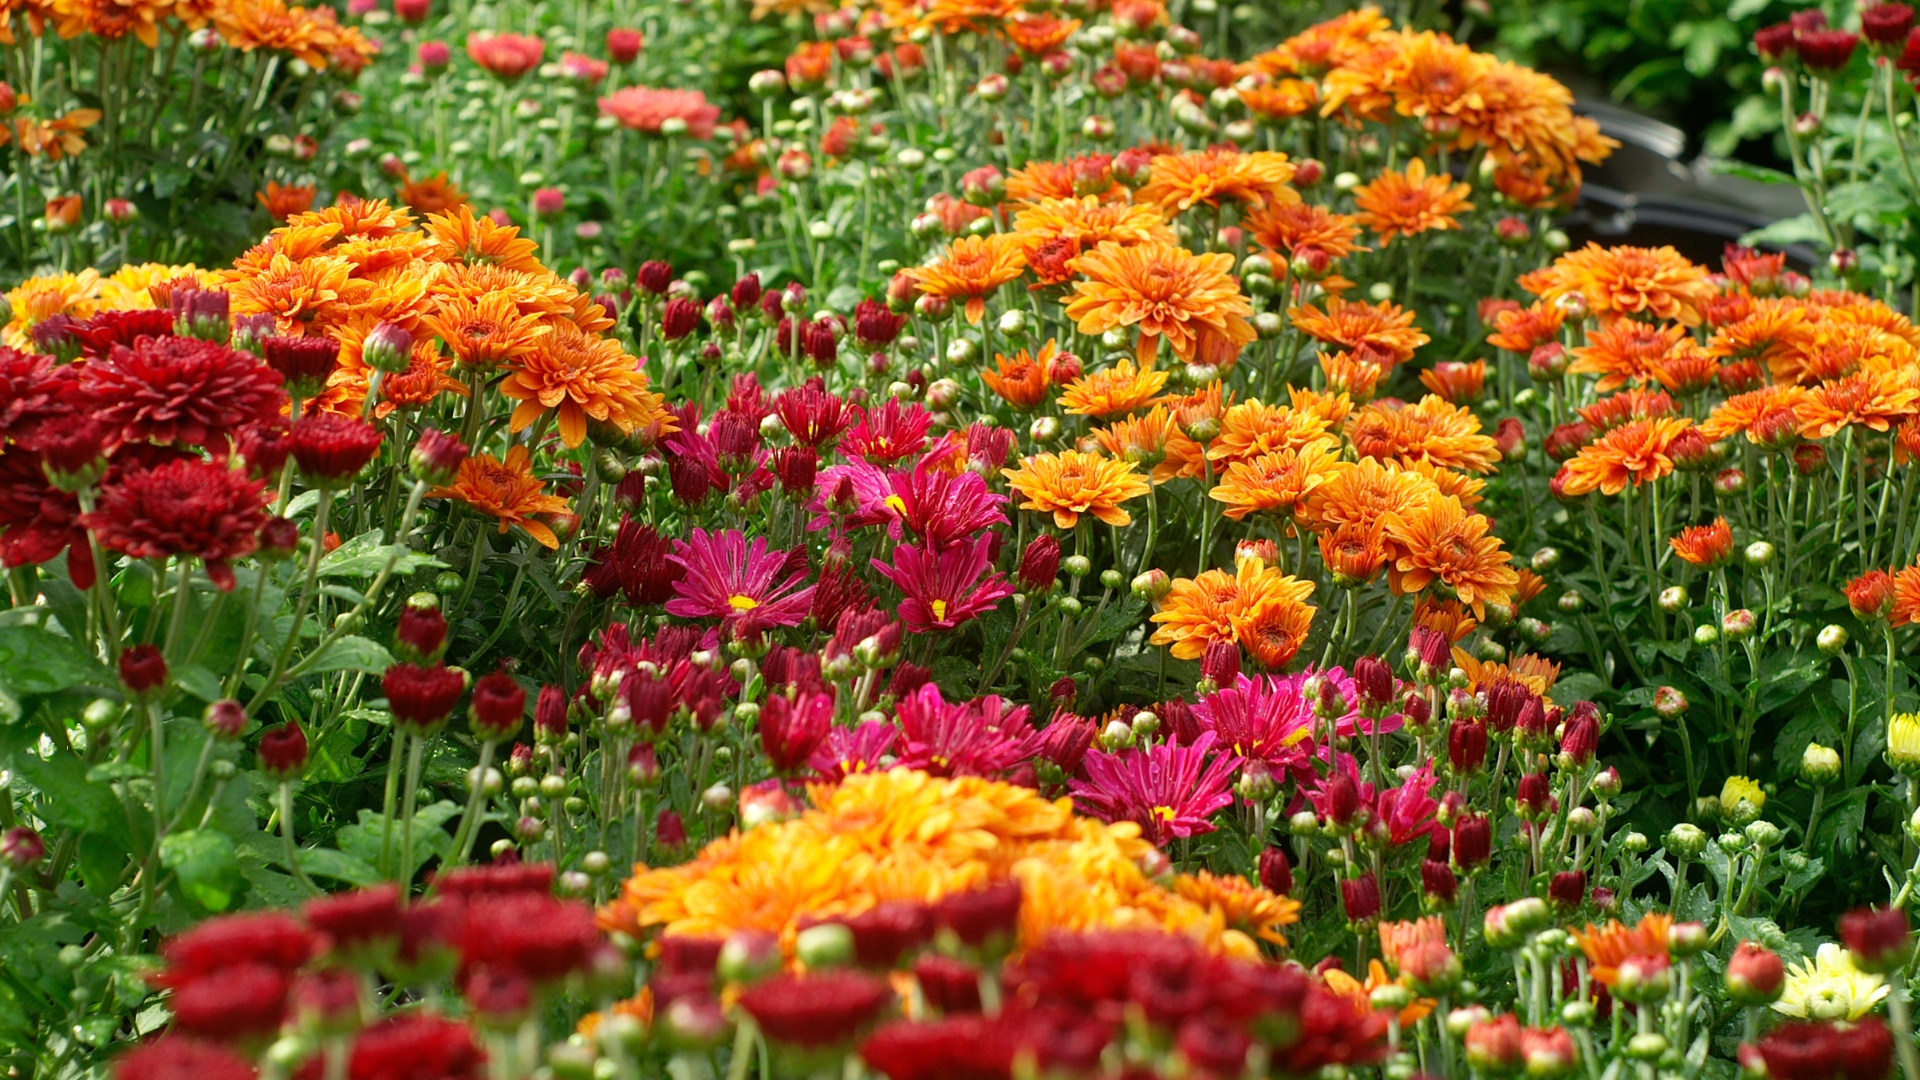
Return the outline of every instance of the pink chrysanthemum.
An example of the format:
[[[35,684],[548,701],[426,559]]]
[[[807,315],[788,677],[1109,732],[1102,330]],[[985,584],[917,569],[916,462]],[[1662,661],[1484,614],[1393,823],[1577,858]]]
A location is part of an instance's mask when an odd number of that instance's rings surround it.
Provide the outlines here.
[[[1212,755],[1217,737],[1209,730],[1188,746],[1175,746],[1164,743],[1114,754],[1090,751],[1082,763],[1087,779],[1073,781],[1069,789],[1080,810],[1108,822],[1130,820],[1140,824],[1144,838],[1163,846],[1167,840],[1215,831],[1209,815],[1231,804],[1230,780],[1241,762],[1231,754]]]
[[[1273,770],[1301,767],[1308,761],[1314,724],[1313,711],[1291,680],[1240,676],[1235,686],[1225,687],[1201,699],[1191,710],[1204,729],[1213,733],[1222,747],[1246,760],[1261,762]]]
[[[880,758],[892,752],[900,733],[894,726],[881,721],[869,721],[852,728],[834,727],[808,760],[808,764],[822,782],[837,783],[848,776],[880,769]]]
[[[895,549],[891,567],[876,559],[870,564],[905,594],[898,613],[910,632],[923,633],[935,630],[950,630],[981,615],[1014,590],[1003,574],[988,572],[992,563],[988,553],[993,537],[983,535],[970,542],[962,541],[940,551],[904,545]]]
[[[1000,508],[1006,497],[990,492],[983,477],[971,471],[951,472],[932,467],[923,459],[911,471],[893,473],[889,478],[889,491],[882,501],[926,545],[941,550],[989,526],[1008,523]]]
[[[888,463],[919,453],[926,445],[932,414],[917,404],[905,404],[890,398],[880,408],[867,410],[860,420],[845,436],[841,449],[847,457],[864,457],[874,463]]]
[[[1028,723],[1028,710],[1023,706],[1005,712],[1003,699],[992,695],[964,703],[945,703],[937,684],[928,683],[902,698],[896,711],[902,735],[897,764],[939,776],[966,776],[998,777],[1033,758],[1042,744],[1042,735]]]
[[[668,561],[686,570],[677,595],[665,604],[667,613],[686,618],[719,618],[738,632],[755,632],[769,627],[798,625],[809,613],[814,587],[801,585],[807,574],[803,555],[797,560],[789,552],[772,550],[766,538],[755,538],[750,544],[740,530],[711,533],[696,527],[687,541],[676,542]]]
[[[1388,826],[1390,844],[1397,846],[1426,836],[1436,828],[1435,816],[1439,803],[1428,795],[1435,782],[1432,760],[1428,760],[1399,787],[1382,792],[1379,796],[1376,809],[1377,819]]]

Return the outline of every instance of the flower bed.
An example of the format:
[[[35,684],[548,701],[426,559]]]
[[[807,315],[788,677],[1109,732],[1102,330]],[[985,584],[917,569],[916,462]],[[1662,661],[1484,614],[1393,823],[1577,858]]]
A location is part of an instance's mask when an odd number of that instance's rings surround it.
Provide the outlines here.
[[[1263,14],[1127,0],[1032,11],[943,4],[837,11],[400,4],[311,19],[366,47],[361,120],[309,114],[329,75],[236,59],[295,105],[282,135],[325,143],[306,169],[273,165],[262,240],[213,269],[61,241],[11,291],[0,368],[0,544],[11,604],[1,618],[0,1029],[18,1072],[386,1078],[1112,1075],[1761,1075],[1879,1080],[1914,1057],[1906,1002],[1920,726],[1906,657],[1920,602],[1911,462],[1920,449],[1919,330],[1841,260],[1817,283],[1746,247],[1705,268],[1668,249],[1569,247],[1552,222],[1610,146],[1550,78],[1364,8],[1280,34]],[[1781,76],[1818,91],[1830,76],[1811,62]]]

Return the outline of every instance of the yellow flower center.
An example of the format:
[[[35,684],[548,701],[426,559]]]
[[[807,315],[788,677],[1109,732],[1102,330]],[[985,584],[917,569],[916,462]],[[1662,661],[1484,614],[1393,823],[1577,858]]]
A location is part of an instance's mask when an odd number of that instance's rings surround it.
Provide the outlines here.
[[[1163,822],[1171,822],[1176,815],[1173,809],[1168,806],[1157,806],[1152,808],[1151,812],[1152,816]]]
[[[931,602],[931,608],[937,621],[941,621],[945,619],[948,608],[948,603],[944,600],[937,599]]]
[[[890,495],[884,499],[884,505],[891,509],[896,513],[904,516],[908,510],[903,499],[897,495]]]
[[[733,595],[728,602],[735,611],[751,611],[759,606],[759,602],[751,597],[743,595]]]

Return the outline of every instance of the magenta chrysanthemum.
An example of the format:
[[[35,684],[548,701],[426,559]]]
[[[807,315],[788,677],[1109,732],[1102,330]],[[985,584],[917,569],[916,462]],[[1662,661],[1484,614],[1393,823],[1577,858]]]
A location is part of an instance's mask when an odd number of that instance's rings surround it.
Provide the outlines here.
[[[1310,755],[1314,713],[1291,680],[1240,676],[1235,686],[1223,688],[1201,699],[1193,708],[1193,714],[1205,730],[1213,732],[1221,746],[1243,759],[1258,761],[1275,770],[1303,765]]]
[[[1129,820],[1141,825],[1142,835],[1155,844],[1165,844],[1167,840],[1215,831],[1209,815],[1231,804],[1230,781],[1240,762],[1231,754],[1217,754],[1208,762],[1217,741],[1209,730],[1188,746],[1159,745],[1112,754],[1097,750],[1088,753],[1082,764],[1088,779],[1072,781],[1069,789],[1080,810],[1108,822]]]
[[[902,735],[897,764],[939,776],[972,776],[997,777],[1035,757],[1042,744],[1042,735],[1028,724],[1028,709],[1023,706],[1007,711],[1001,698],[991,695],[965,703],[945,703],[937,685],[929,682],[901,699],[896,712]]]
[[[1376,819],[1385,823],[1389,831],[1389,843],[1396,846],[1427,836],[1437,827],[1435,819],[1438,803],[1429,793],[1435,782],[1432,760],[1428,760],[1398,787],[1382,792],[1379,796],[1376,811]]]
[[[668,560],[686,571],[677,596],[665,603],[667,613],[686,618],[719,618],[737,631],[752,632],[770,627],[799,625],[809,613],[814,587],[801,585],[807,575],[804,559],[795,559],[788,551],[771,550],[766,538],[755,538],[750,544],[739,530],[710,533],[696,527],[686,541],[677,542]]]
[[[876,463],[897,461],[920,452],[927,442],[927,433],[931,423],[931,414],[917,404],[903,405],[899,400],[889,398],[880,408],[867,410],[859,422],[846,435],[840,448],[847,457],[864,457]]]
[[[990,492],[983,477],[971,471],[952,472],[930,467],[924,459],[910,471],[893,473],[888,479],[890,492],[882,500],[925,545],[941,550],[991,525],[1006,524],[1007,520],[1000,508],[1006,497]]]
[[[956,543],[942,551],[902,545],[893,552],[894,563],[891,567],[875,559],[870,564],[905,594],[898,612],[910,633],[952,629],[986,612],[1014,590],[1003,574],[987,573],[992,563],[987,553],[993,538],[983,535],[973,541]]]
[[[893,725],[880,721],[869,721],[852,728],[835,727],[828,732],[826,737],[809,758],[808,764],[822,782],[836,783],[850,775],[879,770],[881,758],[892,752],[900,733]]]

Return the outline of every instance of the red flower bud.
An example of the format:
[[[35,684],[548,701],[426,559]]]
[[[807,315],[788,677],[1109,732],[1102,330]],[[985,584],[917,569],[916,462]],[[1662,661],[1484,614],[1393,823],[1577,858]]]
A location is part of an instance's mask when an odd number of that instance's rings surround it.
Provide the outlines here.
[[[168,682],[169,670],[164,656],[158,647],[150,644],[139,644],[122,651],[118,661],[118,671],[123,687],[135,697],[145,697],[163,689]]]
[[[498,671],[476,679],[470,704],[470,724],[475,735],[484,741],[500,741],[511,738],[517,733],[524,719],[527,693],[506,671]]]
[[[1258,877],[1263,887],[1276,895],[1289,895],[1293,887],[1293,878],[1291,862],[1284,850],[1278,847],[1268,846],[1262,850],[1258,862]]]
[[[1379,916],[1382,904],[1382,898],[1377,880],[1370,871],[1357,878],[1340,881],[1343,909],[1349,923],[1365,922]]]
[[[308,759],[308,743],[304,732],[296,720],[266,730],[262,736],[256,752],[258,766],[271,780],[282,781],[296,779],[303,772]]]
[[[465,688],[465,680],[461,673],[440,664],[425,666],[408,663],[397,663],[389,667],[381,681],[398,732],[423,737],[433,734],[450,716]]]
[[[1777,1000],[1783,991],[1785,976],[1784,962],[1778,954],[1762,945],[1748,941],[1739,944],[1728,962],[1723,981],[1729,998],[1741,1006],[1755,1007],[1768,1005]]]
[[[1855,965],[1865,972],[1885,973],[1903,966],[1911,956],[1913,951],[1906,911],[1901,908],[1859,908],[1844,914],[1839,921],[1840,937],[1852,954]]]
[[[323,489],[335,489],[350,486],[357,475],[377,454],[382,441],[381,431],[357,417],[328,412],[301,417],[291,426],[292,454],[306,482]]]

